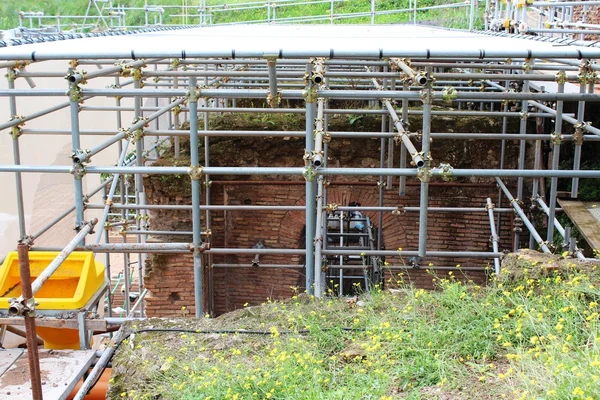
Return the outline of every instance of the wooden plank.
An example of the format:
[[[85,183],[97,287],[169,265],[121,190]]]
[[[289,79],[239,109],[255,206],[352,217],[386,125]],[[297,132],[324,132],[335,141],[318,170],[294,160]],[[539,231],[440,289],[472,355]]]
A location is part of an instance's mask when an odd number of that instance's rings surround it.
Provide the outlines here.
[[[41,318],[35,318],[36,326],[43,327],[61,328],[70,329],[78,329],[79,325],[77,319],[69,319],[47,318],[43,317]],[[88,330],[101,331],[106,331],[107,325],[105,320],[101,319],[86,319],[85,325]],[[24,326],[24,319],[21,317],[0,317],[0,325]]]
[[[563,200],[559,199],[558,202],[566,213],[576,226],[586,240],[593,249],[600,249],[600,223],[585,205],[585,204],[580,201],[572,200]]]
[[[95,358],[95,350],[78,351],[72,350],[40,350],[40,366],[43,395],[45,399],[54,399],[65,400],[91,365]],[[26,399],[31,397],[31,392],[28,359],[25,351],[0,378],[0,400]]]
[[[24,351],[23,349],[11,349],[7,350],[0,350],[0,376],[13,365],[14,362],[21,356]]]

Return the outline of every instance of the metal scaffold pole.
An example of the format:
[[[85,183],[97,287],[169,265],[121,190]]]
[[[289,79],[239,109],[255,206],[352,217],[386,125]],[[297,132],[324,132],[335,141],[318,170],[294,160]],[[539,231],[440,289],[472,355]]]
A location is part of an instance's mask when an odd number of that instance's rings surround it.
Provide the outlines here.
[[[306,127],[305,140],[305,153],[304,157],[305,163],[303,174],[306,182],[305,187],[305,201],[306,205],[305,218],[305,237],[306,289],[308,294],[314,294],[315,272],[314,245],[314,240],[316,229],[316,189],[314,157],[316,156],[315,149],[315,140],[314,136],[316,112],[316,89],[313,79],[313,68],[311,64],[307,64],[307,69],[308,77],[305,95],[306,110],[305,123]]]
[[[195,314],[196,318],[200,318],[204,315],[203,286],[204,281],[203,276],[202,254],[204,249],[201,237],[201,221],[200,198],[201,189],[200,182],[202,178],[203,172],[199,162],[198,118],[198,100],[201,94],[200,90],[197,86],[197,82],[195,77],[190,77],[188,81],[188,103],[190,110],[190,164],[189,173],[191,180],[192,204],[193,258],[194,291],[195,303]]]
[[[419,169],[418,177],[421,181],[419,231],[418,253],[420,258],[426,257],[427,252],[427,235],[428,213],[427,209],[429,202],[429,174],[431,165],[430,144],[431,122],[431,111],[433,100],[431,93],[431,77],[432,71],[431,67],[427,67],[425,78],[426,79],[423,98],[423,113],[422,148],[421,154],[425,161],[425,165]]]

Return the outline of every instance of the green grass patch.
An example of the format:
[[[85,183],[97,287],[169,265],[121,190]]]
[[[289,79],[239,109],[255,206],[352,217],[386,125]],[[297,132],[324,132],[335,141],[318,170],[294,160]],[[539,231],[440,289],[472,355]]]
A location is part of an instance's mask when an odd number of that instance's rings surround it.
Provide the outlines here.
[[[502,399],[596,399],[600,383],[599,280],[596,266],[589,274],[570,269],[539,275],[523,270],[520,278],[513,281],[493,279],[491,286],[483,287],[456,279],[459,271],[437,278],[438,290],[427,291],[400,284],[400,289],[372,291],[352,300],[332,298],[316,299],[302,294],[285,301],[268,301],[262,306],[248,307],[215,319],[195,319],[149,320],[129,326],[131,330],[150,327],[185,328],[190,332],[151,332],[135,334],[122,343],[114,360],[109,397],[117,399],[417,399],[433,398]],[[199,333],[232,328],[239,333]],[[254,330],[264,333],[249,335],[239,330]]]
[[[72,22],[81,24],[82,20],[69,20],[66,16],[85,16],[88,0],[48,0],[42,3],[35,0],[7,0],[0,2],[0,29],[9,29],[19,25],[18,11],[43,11],[46,16],[55,16],[59,14],[64,16],[61,22],[64,26],[69,26]],[[226,4],[229,10],[220,12],[218,8],[213,8],[212,22],[216,24],[261,21],[265,21],[269,15],[265,3],[260,3],[261,8],[248,8],[240,10],[230,10],[236,8],[238,3],[248,3],[248,0],[207,0],[207,7]],[[288,18],[292,23],[296,18],[323,16],[323,19],[316,20],[311,23],[331,23],[331,2],[309,4],[287,5],[273,1],[277,6],[270,14],[271,20],[283,22]],[[417,21],[425,21],[441,26],[453,28],[469,28],[469,6],[456,8],[427,10],[417,12]],[[334,23],[353,24],[367,24],[371,22],[370,15],[339,18],[342,14],[362,14],[371,12],[371,1],[347,0],[345,1],[334,1],[333,6]],[[147,2],[149,5],[180,6],[176,8],[166,8],[163,18],[163,23],[172,25],[185,24],[200,24],[199,18],[188,16],[186,20],[181,16],[183,12],[180,7],[184,4],[198,6],[199,2],[176,0],[156,0]],[[409,8],[409,0],[375,0],[375,11],[405,10]],[[409,12],[378,15],[375,19],[376,24],[403,23],[409,22]],[[127,24],[131,26],[143,26],[145,22],[144,12],[140,10],[127,10]],[[454,3],[447,0],[422,0],[417,3],[420,8]],[[476,16],[476,28],[483,28],[484,3],[479,1]],[[123,0],[118,3],[127,7],[144,7],[144,0]],[[98,14],[97,10],[92,6],[87,23],[96,23]],[[43,24],[51,25],[56,23],[55,19],[42,20]],[[155,13],[150,12],[149,23],[153,23]],[[197,14],[197,9],[188,9],[188,14]],[[34,20],[34,27],[38,26],[37,20]],[[104,16],[109,13],[105,9]],[[104,25],[98,21],[99,27]]]

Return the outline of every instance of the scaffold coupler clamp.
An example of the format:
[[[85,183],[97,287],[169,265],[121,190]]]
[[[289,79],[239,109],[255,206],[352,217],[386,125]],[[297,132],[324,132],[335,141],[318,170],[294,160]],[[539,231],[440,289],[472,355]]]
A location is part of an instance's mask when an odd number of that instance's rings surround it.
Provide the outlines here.
[[[563,141],[564,137],[561,133],[552,132],[550,136],[551,136],[551,141],[553,145],[561,145]]]
[[[582,145],[584,140],[584,134],[585,126],[589,124],[590,123],[579,122],[574,125],[574,129],[573,140],[574,141],[576,145]]]
[[[200,180],[203,175],[204,175],[203,168],[202,166],[198,165],[193,165],[189,167],[188,171],[189,177],[190,175],[191,180]]]
[[[425,167],[418,168],[417,176],[420,181],[424,183],[425,183],[429,182],[432,175],[432,172],[430,167],[429,166],[425,166]],[[428,161],[426,159],[426,165],[428,165]]]
[[[395,209],[390,213],[395,216],[399,216],[406,213],[406,211],[403,205],[397,205]]]
[[[317,100],[318,96],[317,89],[311,84],[307,84],[308,87],[302,92],[302,96],[308,104],[309,103],[313,103]]]
[[[565,72],[565,71],[560,70],[555,76],[555,81],[559,84],[560,84],[564,85],[567,81],[567,76]]]
[[[25,300],[22,295],[17,298],[13,298],[9,299],[9,303],[8,314],[12,316],[23,316],[27,314],[28,316],[33,317],[35,316],[35,309],[38,304],[33,297],[29,299]]]
[[[327,258],[327,256],[322,256],[321,261],[321,272],[322,272],[326,273],[328,269],[329,262]]]
[[[16,125],[11,127],[10,131],[10,135],[15,139],[19,138],[23,133],[22,126],[26,125],[25,124],[25,117],[23,116],[16,115],[11,118],[11,121],[18,120],[20,122]]]
[[[315,168],[314,168],[311,163],[310,165],[306,166],[303,171],[303,175],[306,181],[311,182],[313,181],[316,174]]]
[[[193,86],[195,87],[190,87],[186,93],[186,97],[189,103],[197,103],[201,96],[202,91],[200,87],[198,86]]]
[[[210,250],[210,243],[208,242],[203,242],[198,245],[194,245],[193,243],[189,243],[188,246],[189,250],[193,253],[197,252],[199,253],[203,253],[207,250]]]
[[[69,89],[67,93],[70,101],[75,102],[81,104],[84,102],[84,97],[82,91],[82,90],[79,85],[75,84],[72,84]]]
[[[448,163],[441,163],[439,167],[440,172],[439,173],[443,181],[447,182],[451,182],[455,180],[456,179],[454,176],[453,171],[453,167]]]
[[[276,95],[274,96],[269,92],[267,95],[266,99],[268,103],[271,108],[275,108],[281,103],[282,97],[282,92],[278,90]]]
[[[442,91],[442,97],[443,101],[447,104],[452,104],[453,101],[457,99],[458,95],[458,92],[455,87],[451,86],[446,86]]]
[[[86,174],[86,166],[80,163],[76,163],[71,167],[70,172],[74,177],[76,179],[82,179]]]
[[[409,257],[408,260],[411,265],[413,269],[418,270],[421,268],[420,265],[421,258],[417,256],[412,256],[414,257]]]
[[[339,204],[337,203],[330,203],[326,205],[325,209],[327,213],[333,213],[338,210],[339,206]]]

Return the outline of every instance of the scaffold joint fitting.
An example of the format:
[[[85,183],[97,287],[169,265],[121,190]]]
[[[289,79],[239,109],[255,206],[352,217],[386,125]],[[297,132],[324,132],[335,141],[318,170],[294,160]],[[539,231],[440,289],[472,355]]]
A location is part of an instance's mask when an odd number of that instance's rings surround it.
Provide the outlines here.
[[[447,86],[443,89],[442,94],[442,98],[445,103],[450,104],[455,100],[457,99],[458,95],[458,91],[452,86]]]
[[[450,164],[446,163],[442,163],[439,167],[440,171],[440,175],[443,181],[448,182],[454,181],[455,179],[454,175],[453,174],[453,168]]]
[[[189,167],[188,173],[190,176],[191,180],[200,180],[204,173],[203,171],[203,167],[198,165],[193,165]]]

